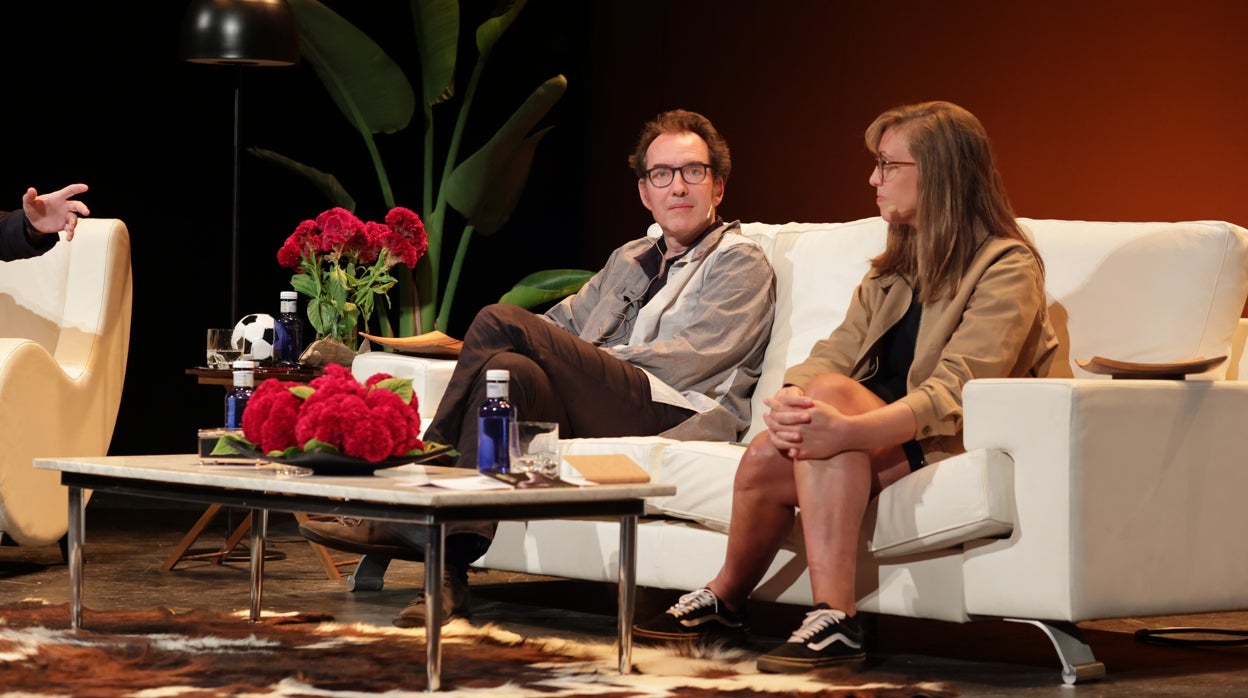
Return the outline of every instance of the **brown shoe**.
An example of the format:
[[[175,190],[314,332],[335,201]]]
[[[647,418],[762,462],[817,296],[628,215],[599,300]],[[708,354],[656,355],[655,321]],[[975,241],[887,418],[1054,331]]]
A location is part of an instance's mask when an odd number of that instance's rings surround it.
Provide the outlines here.
[[[337,550],[367,555],[377,555],[397,559],[419,561],[423,559],[422,549],[415,547],[397,534],[384,522],[354,517],[339,517],[327,520],[309,520],[299,526],[299,532],[310,541]]]
[[[471,594],[467,579],[467,571],[449,565],[445,566],[441,590],[442,620],[443,625],[455,618],[467,619],[471,617]],[[393,621],[394,625],[401,628],[421,628],[426,626],[426,613],[428,608],[425,591],[421,589],[413,600],[397,614]]]

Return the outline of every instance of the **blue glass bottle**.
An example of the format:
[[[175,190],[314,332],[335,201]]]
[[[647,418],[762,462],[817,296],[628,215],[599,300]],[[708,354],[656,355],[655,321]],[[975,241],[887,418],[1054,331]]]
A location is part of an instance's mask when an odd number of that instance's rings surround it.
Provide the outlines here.
[[[225,398],[225,428],[233,430],[242,429],[242,419],[244,410],[254,390],[254,376],[255,362],[251,360],[237,360],[232,364],[233,372],[233,386]]]
[[[275,366],[290,368],[298,368],[300,364],[299,358],[303,351],[302,330],[302,321],[298,314],[297,307],[297,291],[281,291],[280,296],[280,313],[275,322],[274,349],[273,357]]]
[[[478,471],[483,474],[505,474],[509,472],[513,449],[518,448],[516,429],[516,410],[509,400],[509,371],[494,369],[486,372],[487,388],[486,399],[479,408],[478,451]]]

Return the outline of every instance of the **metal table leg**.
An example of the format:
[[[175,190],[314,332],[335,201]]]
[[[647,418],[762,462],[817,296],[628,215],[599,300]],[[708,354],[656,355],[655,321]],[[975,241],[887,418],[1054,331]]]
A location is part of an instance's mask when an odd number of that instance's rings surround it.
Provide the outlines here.
[[[631,671],[632,627],[635,609],[635,586],[636,540],[638,515],[623,515],[620,520],[620,535],[618,561],[619,567],[619,580],[618,642],[619,672],[624,675]]]
[[[427,682],[427,692],[434,692],[440,690],[441,647],[440,634],[443,619],[442,582],[444,571],[445,539],[445,525],[440,523],[428,525],[428,538],[425,545],[425,582],[426,614],[426,633],[427,655],[426,660]]]
[[[252,509],[251,514],[252,523],[250,532],[251,548],[250,552],[251,574],[251,591],[249,620],[253,622],[259,621],[261,617],[261,600],[263,583],[264,559],[264,544],[269,512],[265,509]]]
[[[70,595],[71,629],[76,630],[82,627],[83,573],[83,544],[85,537],[85,505],[82,487],[68,486],[68,556]]]

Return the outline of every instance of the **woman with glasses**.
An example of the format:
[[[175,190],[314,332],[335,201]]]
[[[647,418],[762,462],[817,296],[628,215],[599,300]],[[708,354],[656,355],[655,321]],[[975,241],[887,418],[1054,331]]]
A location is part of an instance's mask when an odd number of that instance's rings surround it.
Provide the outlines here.
[[[944,101],[899,107],[881,114],[865,131],[866,145],[876,158],[869,180],[879,212],[888,224],[887,244],[857,288],[843,323],[812,348],[807,360],[786,370],[783,388],[765,401],[767,430],[752,439],[737,469],[726,559],[717,576],[703,588],[686,594],[664,613],[633,628],[638,640],[685,642],[705,640],[744,641],[747,631],[745,604],[790,533],[799,509],[815,606],[787,642],[760,657],[757,667],[763,672],[798,672],[833,665],[860,665],[865,658],[863,633],[856,616],[855,576],[861,524],[869,499],[914,470],[962,451],[962,387],[970,379],[1043,375],[1058,344],[1047,314],[1042,260],[1016,221],[997,170],[987,134],[978,120],[965,109]]]
[[[37,256],[50,250],[59,240],[58,232],[65,230],[67,239],[72,239],[79,215],[89,215],[89,210],[85,204],[71,198],[87,191],[88,187],[84,184],[72,184],[62,189],[42,196],[33,188],[28,188],[22,198],[22,209],[9,212],[0,212],[0,261],[9,261]]]

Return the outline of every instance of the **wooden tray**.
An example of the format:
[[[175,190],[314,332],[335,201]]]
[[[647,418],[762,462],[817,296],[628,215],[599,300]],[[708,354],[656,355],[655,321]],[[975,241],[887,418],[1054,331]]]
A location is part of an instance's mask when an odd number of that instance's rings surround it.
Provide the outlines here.
[[[1160,379],[1183,380],[1187,374],[1203,373],[1219,365],[1226,360],[1227,355],[1208,358],[1203,358],[1185,362],[1169,363],[1143,363],[1120,361],[1094,356],[1088,360],[1076,359],[1076,363],[1083,369],[1095,374],[1108,375],[1116,379]]]

